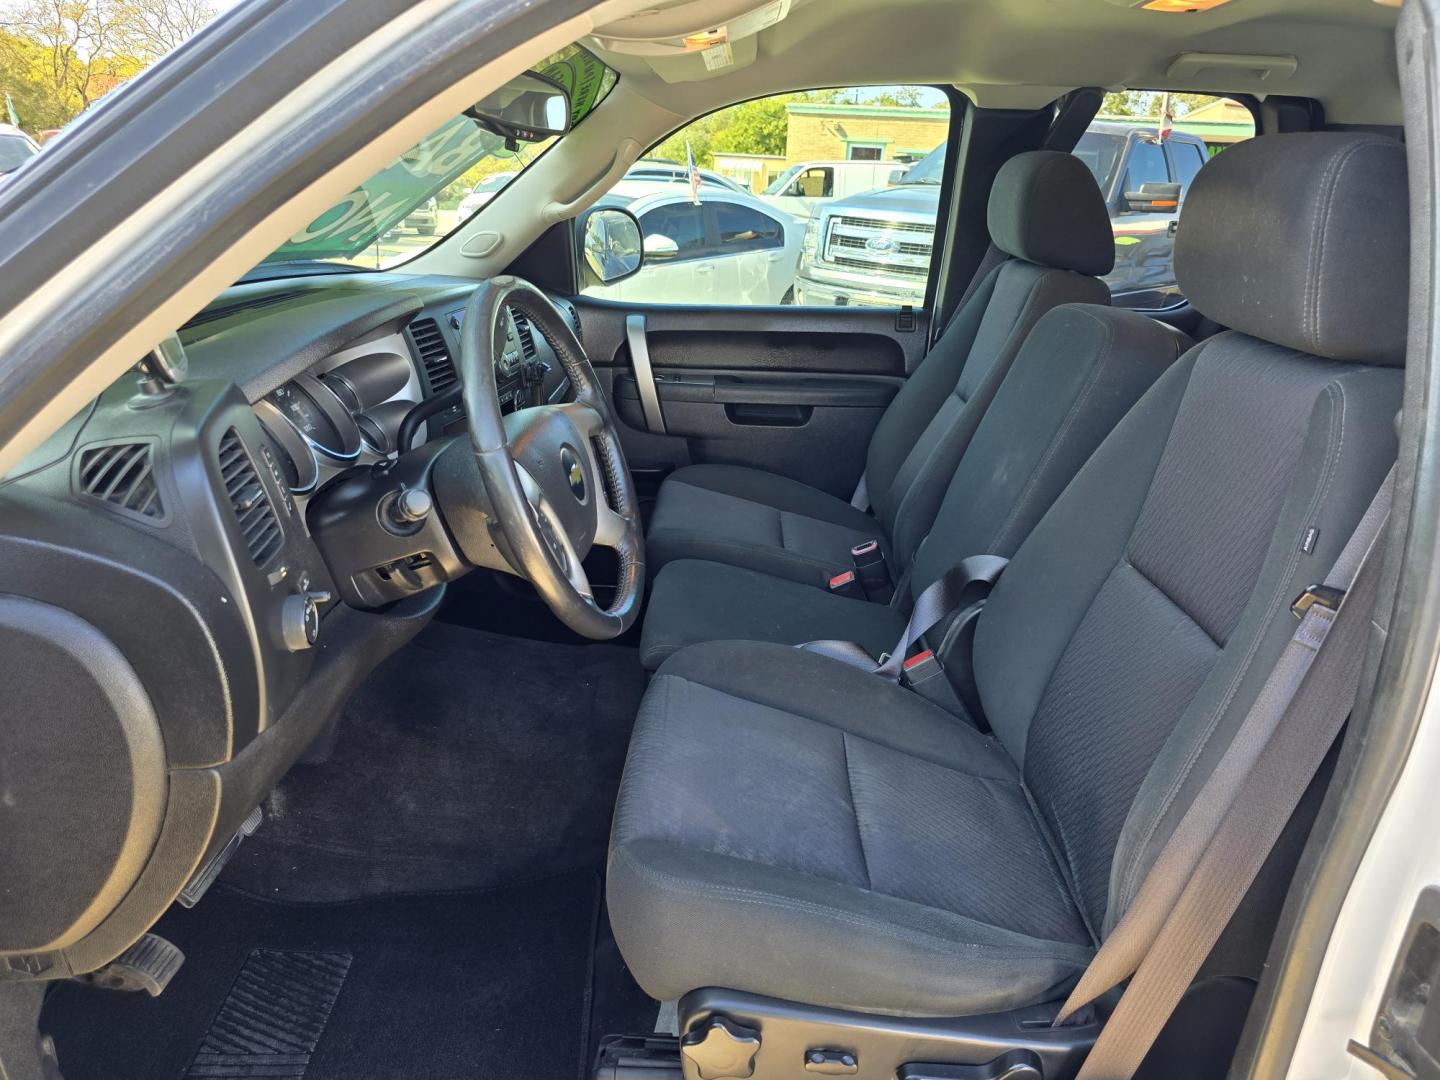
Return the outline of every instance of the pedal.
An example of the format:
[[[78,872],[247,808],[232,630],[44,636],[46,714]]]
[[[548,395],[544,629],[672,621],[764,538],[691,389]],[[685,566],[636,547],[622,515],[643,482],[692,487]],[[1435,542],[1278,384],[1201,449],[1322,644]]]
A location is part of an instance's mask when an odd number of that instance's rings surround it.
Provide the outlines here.
[[[118,957],[102,968],[77,978],[100,988],[124,991],[143,991],[154,997],[159,996],[182,966],[185,958],[183,952],[169,941],[153,933],[147,933]]]
[[[593,1080],[682,1080],[683,1073],[677,1037],[664,1035],[629,1036],[609,1035],[602,1039],[597,1052]]]

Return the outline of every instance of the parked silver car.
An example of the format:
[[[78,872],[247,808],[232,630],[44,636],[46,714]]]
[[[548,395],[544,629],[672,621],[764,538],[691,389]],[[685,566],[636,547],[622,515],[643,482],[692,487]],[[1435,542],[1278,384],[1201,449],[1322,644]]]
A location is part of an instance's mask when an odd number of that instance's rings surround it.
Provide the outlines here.
[[[626,209],[639,219],[644,240],[644,264],[640,272],[620,283],[585,290],[605,298],[643,302],[772,305],[791,303],[803,232],[793,219],[746,192],[703,185],[699,203],[693,202],[688,184],[664,181],[621,180],[596,205]]]

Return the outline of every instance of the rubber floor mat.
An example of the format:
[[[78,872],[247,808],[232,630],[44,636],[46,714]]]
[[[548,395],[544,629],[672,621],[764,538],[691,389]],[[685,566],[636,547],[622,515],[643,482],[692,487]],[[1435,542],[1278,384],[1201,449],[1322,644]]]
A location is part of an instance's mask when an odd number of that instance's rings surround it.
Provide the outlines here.
[[[418,1077],[578,1078],[585,1072],[599,878],[589,871],[579,871],[488,892],[401,896],[331,904],[274,903],[220,885],[193,910],[173,909],[155,929],[186,953],[185,964],[161,997],[106,991],[70,982],[53,988],[42,1015],[42,1027],[54,1037],[66,1080],[213,1080],[248,1077],[318,1080]]]

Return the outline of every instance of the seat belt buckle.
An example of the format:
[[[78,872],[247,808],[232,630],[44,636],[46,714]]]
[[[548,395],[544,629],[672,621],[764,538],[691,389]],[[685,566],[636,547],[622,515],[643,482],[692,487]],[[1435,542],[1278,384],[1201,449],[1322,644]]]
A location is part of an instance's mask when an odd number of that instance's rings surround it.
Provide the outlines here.
[[[834,594],[863,599],[865,595],[863,587],[854,570],[847,570],[833,576],[828,580],[827,587]]]
[[[1311,608],[1318,605],[1333,612],[1338,611],[1346,594],[1343,589],[1323,584],[1312,584],[1305,589],[1291,606],[1292,615],[1302,620]]]
[[[902,666],[900,684],[956,716],[965,716],[965,709],[942,667],[932,650],[927,649],[907,659]]]
[[[888,603],[894,592],[884,554],[878,540],[871,539],[855,545],[851,548],[852,565],[866,597],[873,602]]]

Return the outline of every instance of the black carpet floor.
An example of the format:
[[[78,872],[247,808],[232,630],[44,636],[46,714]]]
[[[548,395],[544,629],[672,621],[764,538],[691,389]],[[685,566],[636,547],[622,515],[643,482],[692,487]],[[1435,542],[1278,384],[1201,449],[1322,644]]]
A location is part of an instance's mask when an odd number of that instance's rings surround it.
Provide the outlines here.
[[[375,671],[347,705],[331,760],[293,768],[267,803],[263,828],[243,844],[222,879],[254,893],[288,900],[325,901],[386,894],[481,888],[578,867],[602,871],[616,792],[645,679],[633,648],[609,645],[570,645],[508,637],[437,621]]]
[[[293,904],[262,900],[220,885],[194,910],[173,909],[156,929],[186,952],[187,961],[163,995],[157,998],[58,984],[47,1002],[41,1024],[55,1039],[66,1080],[190,1080],[202,1077],[251,1077],[356,1080],[367,1078],[580,1078],[588,1055],[594,932],[600,896],[600,878],[589,871],[574,871],[531,883],[484,892],[393,897],[334,904]]]
[[[463,1076],[547,1080],[585,1076],[601,1035],[649,1031],[657,1008],[632,979],[609,932],[600,886],[616,792],[644,680],[634,647],[511,637],[461,624],[477,604],[451,605],[452,621],[436,622],[376,670],[348,703],[329,759],[292,768],[265,806],[266,818],[195,910],[173,909],[156,929],[186,952],[186,965],[158,1000],[68,984],[57,987],[44,1012],[68,1080],[258,1076],[320,1080]],[[268,1044],[280,1056],[259,1071],[226,1055]],[[492,622],[506,609],[499,603],[473,620]],[[294,1002],[298,1015],[269,1012]]]

